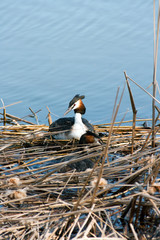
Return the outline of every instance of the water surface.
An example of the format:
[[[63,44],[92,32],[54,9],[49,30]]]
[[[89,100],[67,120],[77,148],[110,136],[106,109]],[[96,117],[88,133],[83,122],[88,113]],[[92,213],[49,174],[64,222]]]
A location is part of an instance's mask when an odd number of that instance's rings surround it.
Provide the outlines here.
[[[47,113],[46,105],[53,113],[60,117],[62,116],[68,106],[68,103],[75,94],[84,94],[86,97],[84,101],[87,108],[85,117],[93,123],[99,123],[110,122],[117,89],[119,87],[121,92],[125,81],[124,74],[124,69],[129,76],[145,88],[152,82],[153,68],[153,5],[152,1],[125,0],[121,1],[89,0],[84,1],[76,0],[61,0],[57,1],[53,0],[29,0],[25,1],[17,0],[6,0],[0,2],[0,50],[1,54],[0,61],[0,81],[1,85],[0,96],[6,105],[21,100],[23,103],[7,108],[7,112],[20,117],[24,117],[30,113],[28,109],[30,106],[34,111],[43,110],[38,114],[40,123],[47,123],[46,117]],[[151,117],[151,98],[133,84],[131,83],[133,94],[138,112],[138,118]],[[121,119],[126,111],[128,111],[125,119],[132,119],[132,114],[128,92],[126,88],[118,115],[117,120]],[[57,117],[52,116],[54,121]],[[151,87],[148,91],[152,92]]]

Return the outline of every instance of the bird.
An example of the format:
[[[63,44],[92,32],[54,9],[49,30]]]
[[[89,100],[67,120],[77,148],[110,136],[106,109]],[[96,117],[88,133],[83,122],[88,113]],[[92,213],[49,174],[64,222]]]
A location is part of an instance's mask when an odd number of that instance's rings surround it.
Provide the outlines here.
[[[103,143],[99,135],[98,135],[94,132],[88,131],[82,135],[79,141],[79,144],[90,144],[94,143],[95,144],[101,144]]]
[[[82,118],[82,115],[85,114],[86,110],[86,108],[83,102],[81,101],[86,97],[83,95],[76,94],[70,102],[67,110],[64,114],[64,116],[70,112],[72,110],[74,110],[75,116],[73,117],[66,117],[60,118],[52,123],[51,125],[50,123],[49,130],[50,132],[54,132],[54,137],[57,139],[73,139],[80,140],[80,139],[82,135],[87,133],[87,131],[92,132],[94,132],[94,128],[92,124],[91,124],[84,118]]]

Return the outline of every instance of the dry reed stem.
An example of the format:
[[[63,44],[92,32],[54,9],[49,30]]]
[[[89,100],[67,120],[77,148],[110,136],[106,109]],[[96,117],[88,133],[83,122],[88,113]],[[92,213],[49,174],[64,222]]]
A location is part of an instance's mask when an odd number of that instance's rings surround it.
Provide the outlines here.
[[[126,72],[124,72],[124,74],[125,76],[128,89],[131,103],[133,114],[133,118],[132,133],[132,143],[131,154],[133,154],[134,146],[135,129],[136,121],[136,116],[137,112],[134,101],[133,97],[129,83],[128,78]]]
[[[153,77],[153,97],[154,97],[152,101],[152,147],[155,147],[155,105],[156,89],[157,81],[156,77],[157,69],[157,63],[158,51],[159,35],[160,16],[160,0],[159,2],[158,14],[157,25],[157,35],[155,35],[156,34],[155,31],[155,15],[154,15],[154,60]],[[154,9],[154,14],[155,14],[155,11]],[[155,9],[155,6],[154,7]]]
[[[4,109],[4,107],[6,108],[20,103],[23,101],[19,101],[14,103],[13,103],[2,107],[0,107],[0,109]]]
[[[130,227],[133,233],[135,240],[139,240],[139,239],[136,232],[132,223],[130,223]]]

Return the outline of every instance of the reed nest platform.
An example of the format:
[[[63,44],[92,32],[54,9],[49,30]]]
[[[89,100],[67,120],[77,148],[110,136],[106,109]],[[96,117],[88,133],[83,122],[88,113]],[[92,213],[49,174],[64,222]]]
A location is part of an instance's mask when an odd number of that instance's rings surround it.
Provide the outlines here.
[[[132,123],[115,124],[110,132],[111,124],[94,125],[96,132],[101,133],[103,145],[80,145],[75,141],[65,141],[55,140],[52,135],[48,132],[48,126],[31,124],[22,122],[24,123],[7,124],[6,126],[0,126],[0,223],[0,239],[33,239],[49,240],[90,239],[110,240],[127,239],[160,239],[160,177],[159,173],[160,163],[160,157],[159,138],[160,130],[158,125],[156,128],[156,145],[153,149],[151,146],[151,129],[138,126],[136,126],[133,133]]]

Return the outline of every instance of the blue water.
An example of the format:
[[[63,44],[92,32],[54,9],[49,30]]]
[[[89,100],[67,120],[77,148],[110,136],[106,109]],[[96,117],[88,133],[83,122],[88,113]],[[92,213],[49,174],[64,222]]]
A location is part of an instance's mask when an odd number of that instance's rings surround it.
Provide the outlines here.
[[[19,0],[6,0],[0,2],[0,14],[1,18],[0,25],[0,96],[6,105],[19,101],[23,102],[7,108],[7,112],[22,118],[30,113],[29,106],[35,111],[42,110],[38,115],[40,123],[47,123],[47,105],[55,115],[61,117],[67,108],[69,102],[76,93],[83,94],[86,96],[84,102],[87,108],[85,117],[93,123],[99,123],[110,122],[117,89],[119,86],[121,91],[125,82],[124,71],[139,84],[145,88],[149,86],[153,78],[153,1],[125,0],[121,1],[93,0],[38,0],[40,1],[30,0],[25,1]],[[136,86],[132,83],[130,83],[138,112],[138,118],[151,117],[151,98]],[[131,107],[127,88],[126,88],[118,115],[117,120],[121,119],[126,111],[128,111],[125,119],[132,119],[132,114]],[[152,87],[148,89],[152,94]],[[53,120],[58,118],[52,115]]]

